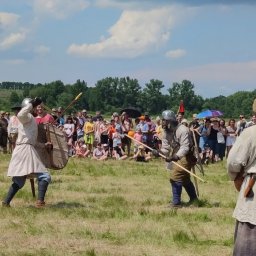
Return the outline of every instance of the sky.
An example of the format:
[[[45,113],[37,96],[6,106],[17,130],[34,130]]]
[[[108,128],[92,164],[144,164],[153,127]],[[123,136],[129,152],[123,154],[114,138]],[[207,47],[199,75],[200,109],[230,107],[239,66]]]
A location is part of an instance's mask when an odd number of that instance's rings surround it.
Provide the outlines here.
[[[38,83],[48,83],[59,79],[65,84],[74,84],[78,79],[86,81],[89,87],[94,86],[98,81],[107,77],[129,77],[138,80],[142,88],[152,79],[157,79],[162,81],[164,85],[163,94],[167,92],[174,82],[180,82],[185,79],[193,83],[195,93],[205,98],[211,98],[221,95],[228,96],[240,90],[251,91],[256,89],[255,83],[256,65],[256,1],[244,0],[148,0],[11,0],[0,0],[0,82],[7,81]]]

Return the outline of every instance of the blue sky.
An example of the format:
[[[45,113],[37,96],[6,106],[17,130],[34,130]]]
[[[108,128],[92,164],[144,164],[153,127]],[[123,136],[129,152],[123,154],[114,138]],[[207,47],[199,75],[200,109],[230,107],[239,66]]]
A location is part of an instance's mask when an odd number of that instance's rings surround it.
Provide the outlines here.
[[[130,1],[122,0],[20,0],[13,1],[7,0],[0,0],[0,82],[7,81],[15,81],[37,83],[46,83],[56,80],[62,80],[65,84],[74,83],[78,79],[87,81],[88,86],[94,86],[98,80],[108,77],[122,77],[127,76],[137,79],[142,87],[152,79],[159,79],[165,84],[164,93],[171,87],[173,82],[180,82],[185,79],[191,80],[195,87],[195,92],[205,98],[221,95],[227,96],[239,90],[255,90],[256,64],[256,1],[242,0],[225,1],[197,0],[192,1],[181,0],[177,1],[151,0]]]

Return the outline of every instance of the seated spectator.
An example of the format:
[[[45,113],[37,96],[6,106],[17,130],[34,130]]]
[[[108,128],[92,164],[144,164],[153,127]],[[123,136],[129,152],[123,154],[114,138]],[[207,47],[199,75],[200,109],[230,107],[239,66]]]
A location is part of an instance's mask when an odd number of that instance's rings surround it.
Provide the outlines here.
[[[83,138],[80,138],[76,143],[76,145],[74,147],[74,153],[73,157],[75,157],[84,158],[89,157],[90,153],[90,150],[88,150]]]
[[[106,152],[105,152],[104,148],[103,148],[101,143],[98,143],[96,148],[93,151],[93,155],[92,159],[99,160],[106,160],[107,158]]]
[[[151,159],[151,155],[150,153],[146,153],[145,148],[143,145],[140,145],[138,148],[138,150],[136,154],[131,158],[134,159],[139,162],[147,162]]]
[[[126,155],[122,148],[122,144],[121,142],[117,144],[118,145],[114,147],[113,153],[113,157],[117,160],[123,160],[127,159],[128,156]]]

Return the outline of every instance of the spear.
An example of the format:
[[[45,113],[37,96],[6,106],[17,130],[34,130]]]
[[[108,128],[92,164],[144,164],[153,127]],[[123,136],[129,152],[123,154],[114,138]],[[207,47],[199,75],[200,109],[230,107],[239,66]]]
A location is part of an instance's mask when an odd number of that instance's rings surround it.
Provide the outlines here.
[[[71,102],[61,113],[62,116],[64,112],[68,109],[75,103],[76,103],[77,100],[81,97],[82,93],[81,91],[75,98],[75,99],[71,101]]]
[[[172,161],[172,163],[179,167],[196,178],[202,181],[203,182],[204,182],[206,181],[202,179],[198,176],[192,172],[188,170],[184,167],[174,161]],[[153,148],[152,148],[145,144],[126,134],[123,134],[132,140],[135,141],[140,144],[152,151],[153,151]],[[166,156],[160,153],[159,154],[162,158],[166,159]]]

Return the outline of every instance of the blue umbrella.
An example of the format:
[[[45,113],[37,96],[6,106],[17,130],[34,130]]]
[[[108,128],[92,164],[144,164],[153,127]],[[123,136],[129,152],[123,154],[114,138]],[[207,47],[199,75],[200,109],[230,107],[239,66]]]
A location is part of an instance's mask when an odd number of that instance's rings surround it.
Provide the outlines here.
[[[201,119],[202,118],[209,118],[222,116],[223,114],[221,111],[217,110],[208,110],[210,109],[206,110],[197,114],[197,118]]]

